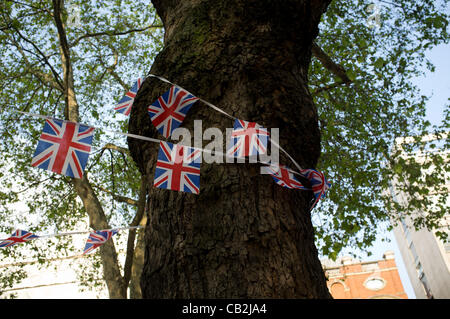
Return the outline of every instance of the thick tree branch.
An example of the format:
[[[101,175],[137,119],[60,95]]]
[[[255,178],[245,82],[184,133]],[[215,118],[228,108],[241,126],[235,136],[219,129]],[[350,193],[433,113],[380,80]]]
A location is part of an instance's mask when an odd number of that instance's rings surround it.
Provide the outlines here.
[[[45,65],[47,65],[50,69],[54,77],[54,79],[63,90],[63,85],[59,76],[55,69],[53,67],[48,60],[47,56],[44,54],[34,42],[28,39],[24,36],[21,33],[18,29],[14,28],[14,29],[21,39],[28,43],[32,45],[34,49],[38,52],[41,58]]]
[[[61,55],[61,59],[63,71],[64,78],[63,80],[66,105],[65,114],[67,120],[77,122],[79,121],[79,115],[78,106],[75,95],[74,88],[73,73],[70,55],[70,50],[64,25],[62,20],[63,0],[53,0],[53,16],[57,29],[60,46]]]
[[[131,278],[132,272],[133,258],[135,246],[136,229],[130,229],[128,237],[127,246],[126,258],[124,268],[124,280],[127,287]],[[141,175],[141,180],[139,198],[137,211],[135,216],[130,226],[137,226],[141,221],[144,215],[145,210],[146,206],[146,198],[147,188],[146,183],[147,183],[145,175]]]
[[[111,143],[107,143],[107,144],[103,146],[102,150],[105,149],[105,150],[108,149],[114,150],[126,155],[130,155],[129,150],[126,148],[119,146],[116,145]]]
[[[352,82],[348,77],[344,68],[340,65],[334,62],[316,43],[313,43],[312,48],[312,54],[320,61],[323,66],[335,75],[341,80],[340,84],[348,84]],[[339,83],[339,81],[336,82]]]
[[[99,190],[109,194],[113,197],[113,199],[117,201],[118,202],[125,203],[134,206],[138,206],[138,200],[133,199],[125,196],[118,195],[113,193],[109,190],[101,186],[93,184],[93,187],[99,189]]]
[[[116,81],[126,90],[129,90],[129,87],[127,85],[117,73],[116,71],[115,73],[115,69],[118,63],[119,57],[119,55],[117,51],[112,45],[108,45],[109,47],[112,51],[114,55],[114,63],[110,66],[106,66],[102,59],[100,57],[100,61],[107,71],[107,72],[111,74]]]
[[[22,47],[13,39],[13,43],[21,55],[25,64],[27,67],[27,71],[28,71],[36,77],[37,77],[40,82],[45,85],[49,87],[57,90],[64,93],[64,89],[59,82],[55,81],[54,77],[48,74],[43,72],[39,69],[36,69],[34,65],[30,62]]]
[[[12,41],[11,45],[13,45],[18,50],[21,55],[31,74],[35,75],[43,84],[52,88],[56,89],[60,91],[64,91],[64,88],[57,73],[49,62],[46,56],[38,47],[34,42],[28,39],[16,28],[8,21],[10,25],[10,29],[13,29],[18,36],[23,40],[28,43],[32,45],[34,49],[38,52],[42,60],[50,69],[53,75],[53,77],[45,73],[40,70],[36,70],[33,64],[29,61],[24,49],[11,33],[10,38]],[[6,20],[11,20],[9,16],[2,15]],[[10,35],[3,29],[0,29],[2,31],[8,36]]]
[[[121,31],[111,30],[94,33],[88,33],[81,36],[74,41],[70,46],[71,47],[78,45],[78,43],[82,40],[86,38],[96,37],[103,36],[115,36],[124,35],[135,32],[141,32],[147,30],[151,28],[161,28],[164,26],[160,25],[150,25],[148,26],[143,28],[131,29],[125,31]]]
[[[64,82],[65,108],[65,118],[70,121],[79,122],[79,109],[74,88],[74,75],[70,55],[70,48],[67,39],[65,28],[62,20],[63,0],[53,0],[53,17],[58,33],[60,48]],[[126,298],[126,287],[123,280],[118,262],[118,257],[113,241],[109,241],[100,247],[100,253],[102,261],[104,276],[109,292],[110,298]],[[81,179],[73,178],[71,179],[77,194],[82,201],[88,215],[91,227],[95,229],[106,229],[108,226],[108,221],[102,206],[93,188],[88,179],[86,172]]]
[[[342,81],[338,81],[329,85],[323,86],[318,88],[314,91],[311,94],[315,96],[316,95],[324,91],[327,91],[342,85],[346,84],[346,83]]]

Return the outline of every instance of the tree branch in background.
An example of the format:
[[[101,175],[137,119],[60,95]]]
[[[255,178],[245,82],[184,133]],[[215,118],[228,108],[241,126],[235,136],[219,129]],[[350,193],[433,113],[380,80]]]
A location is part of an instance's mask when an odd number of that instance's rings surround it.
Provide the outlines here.
[[[55,69],[53,67],[48,60],[47,56],[42,52],[36,44],[32,41],[23,36],[18,29],[14,28],[14,29],[22,40],[32,45],[34,49],[38,52],[44,63],[46,65],[49,67],[54,77],[55,81],[59,84],[62,89],[63,85],[59,76]]]
[[[62,84],[58,80],[58,78],[55,78],[50,75],[45,73],[40,70],[35,68],[35,66],[29,61],[27,56],[24,50],[14,37],[11,35],[10,39],[13,43],[7,43],[15,47],[22,57],[24,62],[27,67],[27,71],[28,71],[32,74],[37,77],[40,82],[44,85],[62,92],[64,91]]]
[[[138,206],[138,200],[133,199],[128,197],[115,194],[114,194],[109,190],[101,186],[92,184],[94,188],[96,188],[99,190],[109,194],[113,197],[113,199],[119,202],[128,204],[134,206]]]
[[[62,19],[62,2],[57,0],[53,0],[53,11],[55,24],[57,28],[59,41],[60,41],[60,47],[62,58],[62,62],[64,73],[64,81],[63,81],[66,92],[68,91],[69,87],[69,78],[71,73],[70,52],[66,34],[63,24]],[[68,119],[73,121],[79,119]],[[68,93],[65,94],[68,95]]]
[[[115,69],[118,63],[119,57],[119,55],[117,51],[112,45],[108,45],[108,47],[112,50],[114,57],[114,63],[110,66],[106,66],[102,59],[100,57],[100,60],[103,66],[104,66],[108,73],[110,73],[116,81],[120,83],[120,84],[125,90],[129,90],[129,88],[127,85],[117,73],[116,71],[115,73]]]
[[[88,33],[81,36],[74,41],[69,47],[73,47],[77,45],[82,39],[101,36],[115,36],[124,35],[135,32],[141,32],[147,30],[151,28],[161,28],[164,26],[160,25],[150,25],[146,27],[138,29],[130,29],[125,31],[121,31],[111,30],[101,32],[93,33]]]
[[[106,143],[108,144],[104,145],[100,151],[99,155],[97,156],[95,160],[93,160],[91,164],[86,170],[87,171],[89,171],[94,165],[98,163],[99,160],[106,150],[114,150],[120,152],[123,157],[125,163],[126,163],[127,166],[128,164],[126,160],[126,156],[128,155],[130,156],[129,150],[127,148],[121,147],[111,143]]]
[[[340,79],[334,83],[330,85],[318,88],[317,90],[313,92],[313,96],[323,91],[329,90],[342,85],[347,85],[353,82],[350,79],[347,75],[345,69],[340,65],[334,62],[316,43],[312,43],[312,53],[321,63],[324,67]]]
[[[115,150],[121,153],[126,155],[130,155],[129,150],[127,148],[121,147],[111,143],[107,143],[104,147],[103,145],[102,151],[104,148],[104,150],[108,149]]]
[[[348,77],[344,68],[340,65],[334,62],[316,43],[313,43],[312,48],[312,54],[321,62],[324,67],[337,76],[342,80],[342,82],[346,84],[352,82]]]
[[[346,84],[345,82],[341,81],[336,81],[336,82],[329,85],[324,86],[320,87],[314,91],[313,90],[312,95],[316,95],[324,91],[327,91],[342,85]]]
[[[128,237],[127,246],[126,258],[124,266],[124,280],[126,285],[128,286],[131,278],[132,272],[133,258],[135,247],[136,229],[130,229]],[[144,215],[146,208],[146,195],[147,191],[146,180],[146,176],[142,174],[141,181],[139,197],[136,214],[133,220],[129,226],[138,226],[142,219]]]
[[[114,60],[113,64],[112,65],[108,65],[103,61],[102,56],[98,56],[98,59],[101,65],[104,67],[105,71],[112,75],[115,80],[127,91],[129,90],[129,87],[115,71],[115,69],[118,63],[119,59],[119,55],[117,51],[112,45],[108,43],[107,45],[109,49],[113,52]],[[101,49],[94,43],[88,40],[89,43],[94,47],[99,50]]]

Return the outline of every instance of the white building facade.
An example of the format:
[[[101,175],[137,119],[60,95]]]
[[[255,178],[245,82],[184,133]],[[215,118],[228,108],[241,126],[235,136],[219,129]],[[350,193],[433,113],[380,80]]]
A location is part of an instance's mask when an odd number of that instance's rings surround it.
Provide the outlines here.
[[[416,231],[410,216],[406,216],[402,217],[393,230],[396,240],[417,299],[450,299],[450,203],[447,200],[448,212],[440,221],[440,231],[447,232],[449,236],[447,240],[442,240],[435,235],[435,231],[430,231],[424,228],[417,230]],[[408,201],[408,196],[398,189],[397,185],[398,181],[392,181],[390,192],[393,197],[399,204],[406,205]],[[427,157],[422,153],[418,152],[415,156],[416,161],[420,163],[425,163]],[[450,177],[445,176],[447,191],[450,191]],[[450,151],[438,151],[448,160]],[[397,140],[397,147],[404,143],[408,143],[406,139]],[[416,212],[416,216],[425,216],[427,211]],[[433,138],[427,135],[424,142],[428,142]],[[436,196],[436,192],[430,191],[429,196]],[[433,166],[427,169],[432,170]]]

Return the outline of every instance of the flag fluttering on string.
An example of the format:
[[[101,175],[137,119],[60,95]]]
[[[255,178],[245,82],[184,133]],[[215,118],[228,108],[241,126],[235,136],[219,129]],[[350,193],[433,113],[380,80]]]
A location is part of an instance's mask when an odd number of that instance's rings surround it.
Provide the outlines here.
[[[86,254],[91,252],[102,245],[114,235],[118,233],[118,230],[114,229],[110,230],[100,230],[93,232],[91,232],[88,238],[84,249],[83,254]]]
[[[201,152],[200,150],[189,147],[161,141],[156,166],[154,180],[154,186],[160,188],[199,194],[200,188],[200,174]]]
[[[46,121],[31,163],[32,166],[51,171],[60,174],[81,179],[88,160],[93,138],[94,128],[89,126],[84,125],[77,123],[54,119],[46,119]]]
[[[127,116],[130,114],[133,103],[138,91],[142,85],[142,84],[144,80],[143,78],[138,78],[131,88],[122,98],[118,103],[114,109],[118,112],[123,114]]]
[[[266,173],[270,174],[277,184],[283,187],[291,189],[300,189],[307,190],[308,188],[301,184],[301,183],[290,170],[286,166],[282,165],[270,165],[262,168],[266,171]]]
[[[249,122],[242,120],[236,119],[234,125],[231,135],[231,141],[228,148],[227,152],[227,156],[241,158],[248,156],[255,156],[259,154],[265,154],[267,151],[267,145],[269,134],[267,129],[254,122]]]
[[[193,103],[194,103],[199,99],[186,91],[173,85],[172,87],[147,108],[153,124],[156,128],[164,137],[168,138],[176,128],[180,126]]]
[[[327,190],[331,187],[331,183],[327,181],[323,173],[319,171],[312,169],[302,169],[300,173],[301,173],[301,175],[309,180],[311,184],[312,189],[314,196],[314,202],[312,203],[311,210],[313,209],[319,200],[325,197],[325,194]]]
[[[18,229],[9,237],[9,238],[5,239],[0,242],[0,247],[7,247],[15,245],[19,243],[26,242],[40,237],[30,232]]]

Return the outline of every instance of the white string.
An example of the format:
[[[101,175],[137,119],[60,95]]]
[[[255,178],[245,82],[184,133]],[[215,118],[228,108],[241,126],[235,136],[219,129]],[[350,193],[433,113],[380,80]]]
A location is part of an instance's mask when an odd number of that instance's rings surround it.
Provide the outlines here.
[[[86,124],[78,123],[78,124],[91,127],[95,129],[101,130],[109,133],[122,135],[142,140],[159,143],[161,141],[160,140],[148,137],[133,134],[120,132],[121,131],[114,131],[101,128]],[[39,114],[33,113],[14,110],[12,111],[26,115],[29,115],[37,118],[46,119],[44,120],[50,119],[54,119],[65,122],[72,122],[70,121],[56,118],[51,116],[47,116]]]
[[[78,124],[91,127],[97,129],[114,134],[117,134],[137,139],[157,143],[166,142],[162,140],[139,135],[109,130],[102,128],[96,127],[91,125],[78,123]],[[12,110],[12,111],[26,115],[47,120],[48,119],[54,119],[59,120],[65,122],[72,122],[67,120],[55,118],[55,117],[38,114],[34,113]],[[230,156],[221,152],[208,150],[189,146],[190,147],[197,150],[214,155],[215,154],[227,158],[238,159],[241,157]],[[293,158],[282,148],[269,137],[270,140],[276,148],[277,147],[287,155],[300,170],[302,169]],[[272,166],[279,166],[279,163],[273,163],[256,160],[255,162],[265,165]],[[285,167],[286,170],[294,174],[298,175],[303,176],[300,172],[295,171]],[[167,79],[161,78],[162,81],[170,83]],[[92,152],[90,153],[95,153],[96,151]],[[224,114],[228,113],[223,112]]]
[[[234,120],[237,119],[237,118],[229,114],[223,110],[209,102],[199,98],[199,102],[200,101],[204,103],[208,106]],[[196,95],[189,92],[189,91],[178,85],[173,83],[166,79],[162,77],[151,74],[148,74],[148,76],[157,78],[161,80],[162,81],[177,87],[183,90],[192,95],[197,97]]]
[[[301,171],[303,170],[299,164],[291,157],[287,151],[286,151],[274,141],[270,138],[271,143],[276,147],[278,148],[288,156],[297,168]],[[297,172],[291,171],[295,173]]]
[[[113,134],[117,134],[133,138],[151,142],[160,143],[162,140],[152,138],[133,134],[120,132],[118,131],[113,131],[85,124],[80,124],[83,125],[88,126],[108,132]],[[292,156],[279,145],[269,136],[270,141],[273,145],[281,150],[294,164],[301,172],[302,170],[301,166],[294,160]],[[214,105],[202,99],[198,99],[210,107],[232,119],[236,120],[237,118],[232,116],[226,112]],[[182,87],[171,82],[163,77],[157,76],[150,73],[148,76],[157,78],[162,81],[171,85],[178,87],[183,90],[192,95],[196,96],[187,90]],[[53,118],[55,117],[46,116],[39,114],[27,112],[12,110],[22,114],[26,114],[35,117],[45,119]],[[221,155],[227,158],[238,158],[236,157],[230,157],[220,152],[216,152],[217,155]],[[276,165],[279,163],[273,163],[271,164],[266,162],[256,161],[259,163],[269,165]],[[286,168],[288,171],[298,175],[303,175],[299,172],[296,172],[290,169]],[[204,152],[212,153],[210,151],[202,149],[194,148]],[[61,119],[57,119],[65,122],[69,122],[69,121]]]
[[[270,140],[273,145],[279,149],[288,156],[288,157],[301,172],[303,170],[302,169],[300,165],[294,160],[291,155],[269,137]],[[229,114],[223,110],[216,106],[200,98],[198,99],[215,110],[223,114],[232,119],[236,120],[237,118]],[[165,78],[163,77],[152,74],[148,74],[148,76],[157,78],[162,81],[171,85],[173,85],[181,89],[194,96],[196,96],[197,95],[191,93],[187,90],[180,86],[171,82]],[[288,171],[301,175],[300,173],[288,169]],[[262,163],[264,162],[259,162]]]
[[[33,239],[47,238],[64,236],[68,236],[81,234],[92,233],[98,231],[110,231],[114,230],[121,231],[119,230],[133,229],[142,228],[145,226],[132,226],[128,227],[114,228],[108,229],[104,229],[92,231],[80,231],[70,232],[58,233],[42,235],[39,235],[33,234],[39,237]],[[8,238],[4,239],[0,239],[0,241],[8,240],[6,239]]]

